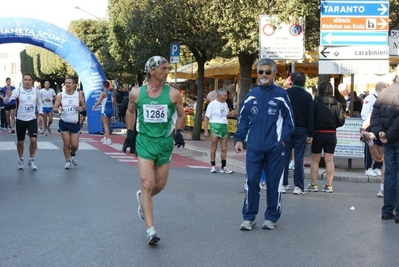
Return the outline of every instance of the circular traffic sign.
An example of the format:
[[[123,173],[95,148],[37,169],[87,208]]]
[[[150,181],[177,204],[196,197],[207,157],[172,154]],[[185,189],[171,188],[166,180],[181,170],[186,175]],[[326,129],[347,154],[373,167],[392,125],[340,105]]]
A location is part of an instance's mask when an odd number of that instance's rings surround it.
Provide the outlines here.
[[[302,32],[302,26],[298,24],[292,24],[289,29],[290,34],[294,36],[297,36],[301,34]]]
[[[270,36],[274,34],[275,30],[274,26],[270,24],[265,24],[262,30],[262,31],[266,36]]]

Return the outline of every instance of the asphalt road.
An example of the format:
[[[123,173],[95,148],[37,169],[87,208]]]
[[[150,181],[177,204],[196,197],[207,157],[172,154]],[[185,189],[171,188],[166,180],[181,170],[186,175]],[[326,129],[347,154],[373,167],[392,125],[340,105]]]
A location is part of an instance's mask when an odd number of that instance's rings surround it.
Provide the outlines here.
[[[161,239],[157,246],[147,246],[144,222],[138,217],[135,193],[140,187],[136,163],[129,157],[118,157],[118,142],[109,148],[99,143],[100,136],[82,135],[86,143],[78,153],[79,166],[64,171],[61,137],[56,133],[51,136],[38,138],[54,145],[38,149],[36,159],[38,171],[32,171],[26,166],[25,170],[17,170],[17,154],[15,150],[5,150],[5,144],[16,140],[14,135],[0,135],[0,266],[169,266],[173,267],[210,266],[396,266],[399,243],[399,224],[379,219],[382,200],[376,197],[376,184],[368,183],[334,182],[334,193],[310,193],[298,196],[289,191],[283,198],[283,212],[275,230],[261,230],[265,205],[265,191],[261,192],[260,212],[257,217],[258,226],[249,232],[240,231],[244,176],[240,174],[210,174],[208,168],[202,168],[200,163],[188,158],[184,165],[182,156],[174,155],[175,163],[171,169],[168,183],[164,191],[154,198],[154,225]]]

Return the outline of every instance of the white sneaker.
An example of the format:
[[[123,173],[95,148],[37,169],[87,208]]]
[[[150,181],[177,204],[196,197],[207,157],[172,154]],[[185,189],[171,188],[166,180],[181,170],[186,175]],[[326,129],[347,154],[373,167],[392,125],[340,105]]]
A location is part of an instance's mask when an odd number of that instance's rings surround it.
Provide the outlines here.
[[[71,156],[71,161],[74,166],[78,166],[78,162],[76,158],[74,157],[76,156]]]
[[[377,194],[378,199],[379,198],[383,198],[384,196],[384,190],[381,190],[381,188]]]
[[[101,139],[101,143],[103,143],[104,144],[107,139],[105,136]]]
[[[71,163],[68,159],[68,161],[66,161],[64,169],[65,168],[66,169],[70,169],[71,167]]]
[[[24,168],[24,160],[22,159],[18,159],[18,170],[23,170]]]
[[[373,170],[377,176],[381,176],[382,174],[382,173],[381,169],[377,168],[375,169],[373,169]]]
[[[221,173],[230,174],[234,172],[230,170],[226,167],[224,167],[220,169],[219,172]]]
[[[281,192],[282,194],[286,194],[286,186],[282,186],[282,191]]]
[[[12,129],[10,128],[8,128],[8,134],[12,134]]]
[[[33,170],[37,170],[37,166],[35,165],[34,160],[29,160],[28,163],[29,167]]]
[[[262,229],[272,230],[276,229],[275,228],[276,223],[269,220],[265,220],[265,221],[262,226]]]
[[[107,145],[112,145],[112,143],[111,139],[105,139],[107,140],[103,143]]]
[[[365,171],[365,175],[370,176],[376,177],[377,175],[372,168],[369,168],[369,169]]]
[[[294,194],[298,195],[305,194],[307,193],[302,189],[298,187],[295,187],[293,193]]]
[[[211,166],[210,172],[213,173],[217,173],[215,166]]]
[[[289,184],[285,186],[286,191],[287,190],[291,190],[292,189],[290,185]]]
[[[289,169],[290,170],[294,170],[295,166],[295,162],[291,160],[289,164],[288,170]]]
[[[48,136],[48,131],[46,129],[44,132],[44,136]]]
[[[261,182],[260,184],[260,188],[263,190],[266,190],[267,188],[266,183],[265,182]]]
[[[244,230],[248,231],[252,230],[252,228],[256,225],[256,221],[255,220],[251,221],[247,220],[243,220],[245,221],[240,225],[240,230]]]

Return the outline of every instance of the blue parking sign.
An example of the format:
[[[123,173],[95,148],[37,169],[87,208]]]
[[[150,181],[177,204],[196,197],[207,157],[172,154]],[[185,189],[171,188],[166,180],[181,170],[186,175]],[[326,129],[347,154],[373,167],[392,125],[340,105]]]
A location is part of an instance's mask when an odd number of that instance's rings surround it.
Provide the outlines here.
[[[179,63],[180,59],[180,44],[178,43],[172,43],[170,46],[170,63]]]

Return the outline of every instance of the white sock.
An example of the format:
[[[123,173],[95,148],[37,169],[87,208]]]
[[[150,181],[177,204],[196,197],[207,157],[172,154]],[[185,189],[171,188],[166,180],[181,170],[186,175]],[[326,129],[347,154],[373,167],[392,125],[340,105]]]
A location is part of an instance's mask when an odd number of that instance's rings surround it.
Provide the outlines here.
[[[381,182],[380,189],[381,190],[383,191],[384,189],[384,184],[382,183]]]

